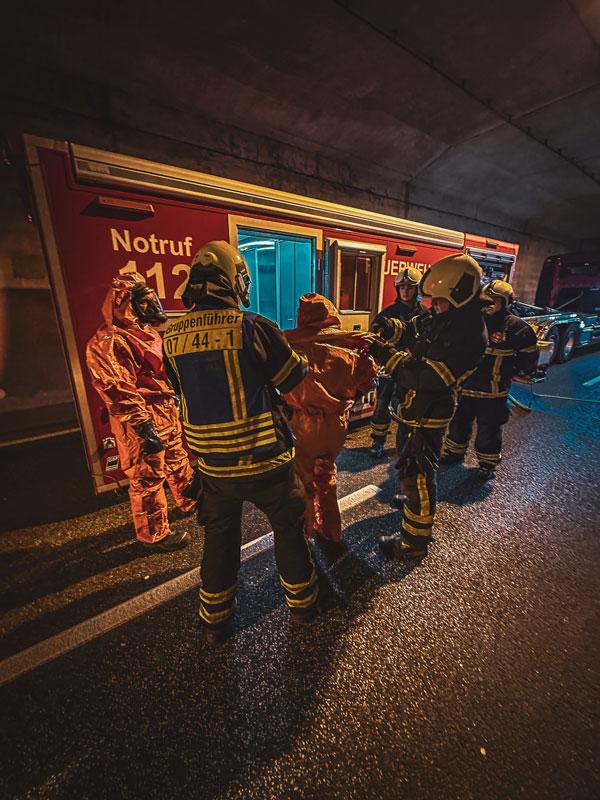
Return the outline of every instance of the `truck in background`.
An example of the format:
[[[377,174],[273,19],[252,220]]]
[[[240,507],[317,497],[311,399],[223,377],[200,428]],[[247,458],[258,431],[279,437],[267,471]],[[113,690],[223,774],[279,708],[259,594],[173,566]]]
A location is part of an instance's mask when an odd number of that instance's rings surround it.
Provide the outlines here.
[[[548,257],[544,263],[540,277],[534,305],[516,301],[510,309],[517,315],[528,321],[536,330],[539,339],[547,341],[550,346],[543,353],[543,363],[548,365],[554,362],[563,363],[569,360],[576,350],[600,342],[600,251],[561,254]]]

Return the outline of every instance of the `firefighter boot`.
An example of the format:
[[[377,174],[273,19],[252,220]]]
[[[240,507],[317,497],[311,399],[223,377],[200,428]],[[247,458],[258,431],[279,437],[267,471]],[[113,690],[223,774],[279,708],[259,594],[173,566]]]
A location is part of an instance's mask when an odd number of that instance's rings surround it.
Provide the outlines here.
[[[478,477],[483,483],[495,477],[495,466],[496,465],[484,462],[480,462],[478,470]]]
[[[388,558],[399,558],[420,559],[428,555],[428,550],[427,542],[420,544],[412,544],[408,542],[399,534],[393,534],[391,535],[382,535],[378,537],[379,544],[382,551]]]
[[[233,625],[233,620],[237,606],[237,599],[234,599],[230,616],[220,623],[214,624],[208,624],[199,616],[197,619],[197,625],[201,635],[207,645],[212,648],[218,647],[226,641],[232,633]]]
[[[228,620],[227,623],[219,626],[209,626],[205,624],[202,625],[202,633],[204,640],[209,647],[219,647],[227,639],[231,629],[231,625]]]
[[[382,458],[385,453],[385,444],[382,442],[374,442],[369,451],[370,455],[376,458]]]
[[[188,533],[184,530],[179,532],[173,532],[158,541],[152,542],[143,542],[144,548],[152,552],[168,552],[183,548],[189,543]]]

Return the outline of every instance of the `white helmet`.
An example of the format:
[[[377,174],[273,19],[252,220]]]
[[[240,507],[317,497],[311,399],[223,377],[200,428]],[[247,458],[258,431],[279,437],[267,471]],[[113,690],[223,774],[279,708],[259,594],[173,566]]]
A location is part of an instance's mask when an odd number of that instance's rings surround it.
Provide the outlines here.
[[[418,286],[423,276],[421,272],[416,267],[408,266],[400,270],[394,282],[394,286],[397,288],[402,284],[406,284],[414,286]]]
[[[469,255],[461,253],[445,257],[436,262],[426,271],[421,284],[421,290],[423,294],[436,298],[443,298],[449,301],[454,308],[461,308],[478,295],[481,283],[482,270],[478,263]]]
[[[482,300],[492,303],[498,297],[503,300],[506,307],[513,299],[513,288],[508,282],[498,279],[494,279],[487,284],[482,288],[480,296]]]
[[[195,255],[193,259],[188,283],[182,297],[183,302],[189,308],[196,302],[213,297],[222,298],[226,296],[232,297],[237,303],[241,302],[246,307],[250,306],[249,291],[251,280],[249,268],[242,254],[228,242],[222,240],[207,242]]]

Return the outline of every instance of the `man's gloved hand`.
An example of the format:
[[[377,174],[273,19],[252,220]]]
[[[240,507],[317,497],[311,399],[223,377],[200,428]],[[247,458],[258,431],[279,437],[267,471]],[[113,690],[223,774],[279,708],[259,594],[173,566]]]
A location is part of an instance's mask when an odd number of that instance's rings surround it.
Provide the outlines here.
[[[150,420],[137,426],[135,430],[138,435],[144,442],[143,448],[145,453],[150,454],[155,454],[162,451],[164,449],[164,445],[157,432],[154,425]]]
[[[384,366],[394,353],[396,350],[393,346],[378,339],[373,339],[368,351],[369,355],[371,355],[378,364]]]
[[[199,471],[195,469],[190,479],[181,492],[182,496],[186,497],[186,498],[198,501],[202,491],[202,486],[201,475]]]
[[[384,334],[387,329],[388,331],[390,327],[388,318],[380,314],[374,318],[369,330],[381,336],[385,339],[387,338]]]
[[[383,340],[395,343],[400,341],[406,328],[406,324],[402,321],[398,319],[385,317],[379,314],[374,320],[371,326],[371,330],[379,335]]]

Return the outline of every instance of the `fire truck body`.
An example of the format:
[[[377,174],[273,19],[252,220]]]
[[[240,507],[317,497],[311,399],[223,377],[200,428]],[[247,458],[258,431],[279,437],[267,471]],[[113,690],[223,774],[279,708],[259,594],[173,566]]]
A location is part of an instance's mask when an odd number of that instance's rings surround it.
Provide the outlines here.
[[[275,320],[282,328],[294,327],[298,297],[308,291],[318,291],[330,297],[339,309],[344,329],[365,331],[378,310],[395,299],[394,281],[402,267],[412,265],[424,269],[447,254],[468,251],[481,263],[488,276],[510,279],[519,246],[395,217],[82,146],[27,136],[25,140],[27,158],[58,316],[95,489],[101,493],[124,482],[98,397],[90,386],[85,365],[85,345],[101,321],[100,308],[113,275],[138,272],[156,289],[168,314],[175,315],[184,311],[180,298],[188,276],[191,256],[205,241],[227,239],[244,253],[252,273],[251,309]],[[372,398],[367,398],[355,410],[360,415],[370,413]]]

